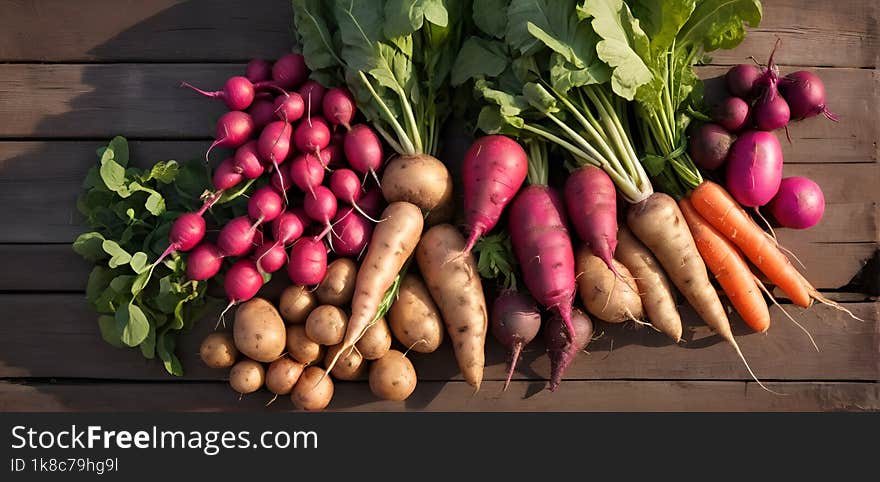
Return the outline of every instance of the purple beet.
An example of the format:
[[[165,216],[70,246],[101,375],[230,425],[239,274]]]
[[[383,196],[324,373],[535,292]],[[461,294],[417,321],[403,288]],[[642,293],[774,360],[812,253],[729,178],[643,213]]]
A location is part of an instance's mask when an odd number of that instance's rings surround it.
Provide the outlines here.
[[[573,361],[577,353],[585,349],[592,337],[593,325],[589,317],[583,312],[578,309],[574,308],[571,315],[571,321],[576,333],[576,339],[572,342],[562,318],[554,312],[545,327],[544,332],[545,342],[551,363],[551,377],[549,385],[549,391],[555,391],[561,383],[564,373]]]
[[[513,290],[505,290],[494,300],[490,321],[492,334],[499,342],[507,348],[511,360],[507,378],[503,389],[507,390],[520,355],[522,348],[533,340],[539,331],[541,323],[541,316],[536,303],[532,297],[525,293],[521,293]]]

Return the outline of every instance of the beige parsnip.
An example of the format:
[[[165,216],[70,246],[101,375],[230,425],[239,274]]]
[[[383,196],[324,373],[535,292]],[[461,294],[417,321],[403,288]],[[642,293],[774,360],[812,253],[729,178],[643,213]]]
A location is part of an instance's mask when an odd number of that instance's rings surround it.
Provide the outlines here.
[[[392,332],[397,340],[408,349],[422,353],[431,353],[439,347],[443,340],[445,331],[443,320],[436,305],[422,279],[416,274],[408,273],[401,282],[397,300],[393,303],[387,314],[387,318]]]
[[[641,320],[644,315],[643,307],[636,283],[627,268],[617,260],[611,261],[620,276],[616,276],[602,259],[594,255],[587,246],[582,246],[576,253],[576,267],[578,288],[581,299],[590,314],[604,321],[611,323],[619,323],[631,320]]]

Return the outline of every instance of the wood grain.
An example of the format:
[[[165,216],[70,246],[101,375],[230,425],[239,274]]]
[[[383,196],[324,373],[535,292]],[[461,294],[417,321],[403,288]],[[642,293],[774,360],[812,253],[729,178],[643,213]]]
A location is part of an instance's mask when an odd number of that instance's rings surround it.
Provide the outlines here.
[[[786,396],[775,396],[748,382],[708,381],[684,382],[662,381],[567,381],[554,393],[545,390],[542,382],[512,382],[507,393],[501,390],[503,382],[485,382],[478,393],[473,394],[471,387],[463,382],[420,382],[408,400],[401,402],[378,401],[370,392],[366,383],[350,382],[336,384],[334,398],[329,407],[330,411],[375,411],[390,412],[405,411],[508,412],[583,411],[639,412],[646,411],[705,412],[880,411],[880,383],[797,382],[773,383],[768,385]],[[54,384],[20,384],[0,382],[0,412],[120,411],[165,411],[188,412],[247,411],[257,412],[294,410],[287,398],[281,398],[267,408],[264,404],[272,398],[267,392],[261,391],[241,398],[224,383],[193,383],[189,384],[159,383],[114,384],[110,383]]]
[[[0,377],[85,378],[168,380],[160,364],[143,359],[139,351],[113,348],[101,340],[96,324],[97,316],[86,303],[82,295],[41,294],[37,295],[11,295],[0,295],[0,303],[6,315],[0,329],[0,337],[6,346],[0,356]],[[803,333],[774,308],[770,331],[766,334],[752,334],[734,314],[732,322],[743,351],[760,377],[769,380],[879,380],[880,374],[878,307],[870,303],[851,303],[846,306],[866,322],[856,321],[831,308],[818,306],[807,311],[785,306],[813,335],[821,351],[816,353]],[[569,379],[665,379],[688,380],[714,379],[749,380],[734,352],[705,326],[688,306],[682,306],[687,342],[676,346],[654,330],[601,324],[596,330],[606,335],[589,346],[590,355],[580,355],[566,374]],[[206,369],[198,359],[198,346],[205,335],[213,330],[217,314],[210,314],[182,339],[178,353],[184,364],[188,380],[216,380],[225,378],[225,371]],[[462,379],[449,344],[445,343],[439,351],[432,354],[410,354],[421,380]],[[538,340],[525,351],[522,364],[516,374],[516,379],[546,379],[549,374],[549,362]],[[500,345],[491,337],[487,343],[485,380],[503,380],[506,375],[506,356]]]

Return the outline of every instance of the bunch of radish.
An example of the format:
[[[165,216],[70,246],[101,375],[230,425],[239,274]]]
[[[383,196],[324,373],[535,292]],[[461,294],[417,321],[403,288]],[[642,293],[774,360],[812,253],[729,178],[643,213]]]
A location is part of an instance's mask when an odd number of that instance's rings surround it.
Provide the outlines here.
[[[366,175],[380,169],[383,159],[383,146],[371,128],[365,125],[353,125],[356,109],[352,94],[345,88],[327,88],[308,78],[310,73],[301,54],[287,54],[273,63],[260,59],[249,61],[244,76],[230,77],[219,91],[207,91],[182,83],[205,96],[221,99],[230,110],[218,119],[214,141],[206,154],[206,162],[213,149],[220,147],[234,150],[212,169],[213,192],[205,196],[202,208],[198,212],[181,215],[170,230],[168,254],[174,251],[189,252],[186,275],[193,280],[206,280],[218,275],[226,260],[230,263],[223,282],[230,306],[253,298],[268,279],[266,275],[285,268],[292,282],[301,285],[318,285],[324,277],[330,256],[355,257],[362,253],[370,239],[374,223],[386,204],[378,186],[368,187],[373,178]],[[205,239],[206,225],[203,216],[227,191],[250,188],[249,182],[256,186],[248,197],[247,214],[233,219],[220,228],[214,242]]]
[[[802,177],[782,178],[783,157],[780,143],[773,131],[785,127],[787,135],[789,122],[815,117],[820,114],[835,122],[839,119],[827,108],[824,84],[818,76],[808,71],[797,71],[781,77],[773,58],[778,44],[778,40],[765,67],[745,63],[732,67],[724,77],[726,93],[711,109],[711,121],[695,128],[689,138],[688,152],[697,165],[706,170],[719,170],[723,167],[727,190],[743,206],[756,209],[766,206],[779,224],[785,227],[800,229],[811,227],[820,221],[824,212],[824,198],[820,187],[812,180]]]

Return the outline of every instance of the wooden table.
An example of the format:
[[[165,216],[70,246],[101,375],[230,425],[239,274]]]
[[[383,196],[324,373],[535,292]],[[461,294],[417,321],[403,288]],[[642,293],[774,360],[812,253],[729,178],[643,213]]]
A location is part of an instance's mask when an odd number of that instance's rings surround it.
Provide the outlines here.
[[[179,380],[165,374],[159,363],[144,360],[138,351],[114,349],[103,342],[83,293],[89,266],[72,251],[69,245],[81,230],[74,202],[86,169],[95,162],[94,150],[116,133],[134,139],[133,154],[143,165],[167,158],[185,159],[203,154],[222,106],[177,87],[181,79],[203,86],[217,86],[252,57],[275,58],[291,46],[289,1],[165,0],[0,1],[0,122],[0,349],[0,410],[262,410],[269,397],[265,392],[239,399],[223,381],[225,373],[204,368],[197,360],[197,345],[213,323],[201,323],[179,349],[188,375]],[[803,333],[773,308],[773,324],[768,334],[750,334],[739,319],[733,320],[742,348],[758,375],[784,397],[765,393],[752,382],[729,346],[721,342],[684,307],[689,342],[674,346],[652,330],[604,327],[605,336],[590,345],[590,354],[579,356],[558,393],[544,390],[549,367],[541,346],[530,347],[509,391],[501,392],[505,355],[493,339],[487,346],[486,382],[475,396],[459,375],[448,345],[437,354],[413,356],[421,382],[408,402],[376,402],[364,382],[338,383],[332,408],[343,410],[670,410],[675,411],[880,410],[880,325],[878,321],[878,207],[880,180],[878,153],[880,98],[878,72],[880,10],[874,0],[811,1],[805,0],[766,0],[764,23],[735,51],[719,51],[701,73],[710,77],[751,55],[764,59],[777,36],[783,40],[777,58],[785,71],[807,65],[826,81],[830,108],[840,115],[840,124],[817,118],[791,126],[792,144],[785,144],[785,175],[808,175],[823,187],[828,205],[822,224],[807,231],[778,230],[782,242],[798,254],[814,284],[865,320],[861,323],[824,306],[805,310],[785,306],[814,336],[822,351],[816,354]],[[271,410],[290,410],[289,401],[273,403]]]

